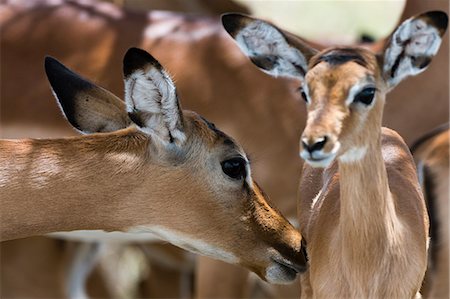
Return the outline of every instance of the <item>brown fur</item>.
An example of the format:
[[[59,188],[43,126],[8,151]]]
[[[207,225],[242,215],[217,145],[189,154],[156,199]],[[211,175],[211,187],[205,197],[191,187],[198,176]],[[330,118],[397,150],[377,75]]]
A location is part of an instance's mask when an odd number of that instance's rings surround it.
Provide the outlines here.
[[[431,236],[429,254],[429,262],[422,292],[425,298],[449,298],[449,292],[449,203],[449,155],[449,132],[448,128],[439,133],[430,136],[419,145],[414,151],[414,156],[418,164],[418,169],[422,176],[422,186],[428,205],[431,223]]]

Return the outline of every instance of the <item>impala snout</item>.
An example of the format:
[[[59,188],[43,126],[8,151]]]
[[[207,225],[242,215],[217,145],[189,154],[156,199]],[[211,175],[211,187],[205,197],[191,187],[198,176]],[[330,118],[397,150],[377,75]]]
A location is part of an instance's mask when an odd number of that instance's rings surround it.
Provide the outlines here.
[[[305,251],[303,247],[301,247],[301,239],[296,237],[297,240],[295,244],[286,244],[280,247],[278,244],[267,250],[268,262],[265,267],[261,268],[255,272],[259,274],[259,276],[270,283],[279,284],[288,284],[295,280],[298,274],[307,270],[307,259]],[[294,233],[298,235],[298,232]]]
[[[302,237],[298,230],[292,225],[288,221],[280,212],[270,205],[270,201],[255,182],[254,197],[255,201],[252,207],[252,213],[251,221],[254,234],[262,239],[265,249],[259,250],[258,262],[254,264],[254,271],[262,278],[270,283],[281,284],[291,283],[296,278],[297,274],[305,271],[307,267],[307,260],[305,250],[302,246]]]
[[[301,138],[300,145],[300,157],[304,159],[308,164],[314,167],[325,167],[329,165],[334,159],[341,145],[334,138],[329,135],[323,134],[310,134],[304,133]]]
[[[298,273],[302,273],[307,270],[307,258],[305,248],[300,245],[301,241],[300,243],[292,244],[283,248],[274,249],[271,253],[272,257],[271,258],[272,263],[265,269],[265,279],[271,283],[284,284],[292,282],[296,277]]]

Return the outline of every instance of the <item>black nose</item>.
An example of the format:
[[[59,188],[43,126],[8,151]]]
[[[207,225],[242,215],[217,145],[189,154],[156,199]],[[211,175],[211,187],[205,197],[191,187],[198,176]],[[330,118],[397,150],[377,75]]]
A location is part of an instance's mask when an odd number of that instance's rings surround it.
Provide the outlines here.
[[[306,138],[302,139],[302,144],[304,148],[305,149],[309,152],[311,153],[315,151],[323,149],[327,141],[327,137],[325,136],[321,137],[320,137],[312,141],[308,141]]]

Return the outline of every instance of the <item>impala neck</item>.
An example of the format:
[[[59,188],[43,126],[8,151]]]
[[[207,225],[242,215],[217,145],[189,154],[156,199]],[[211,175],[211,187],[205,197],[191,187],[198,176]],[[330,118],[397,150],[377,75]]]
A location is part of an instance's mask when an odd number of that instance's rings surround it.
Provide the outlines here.
[[[340,194],[340,218],[339,223],[344,247],[350,246],[356,249],[345,252],[357,260],[366,260],[368,255],[372,253],[375,255],[384,253],[380,248],[385,248],[386,242],[390,242],[393,238],[397,228],[398,223],[392,198],[388,183],[387,173],[381,149],[381,128],[380,127],[365,149],[365,154],[362,154],[363,149],[359,151],[360,159],[351,162],[339,160]],[[366,256],[357,257],[358,253]]]
[[[125,130],[121,133],[96,135],[56,140],[24,140],[0,142],[0,185],[2,210],[9,212],[1,214],[1,240],[13,239],[52,232],[88,229],[119,230],[126,225],[127,219],[118,216],[117,210],[126,215],[125,204],[142,182],[142,155],[148,141],[143,135]]]

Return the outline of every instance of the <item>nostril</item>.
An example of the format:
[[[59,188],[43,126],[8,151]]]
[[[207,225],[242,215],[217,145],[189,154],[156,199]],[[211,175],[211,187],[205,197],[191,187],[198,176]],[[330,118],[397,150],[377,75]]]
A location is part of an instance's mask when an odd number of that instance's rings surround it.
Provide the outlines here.
[[[323,149],[327,141],[327,137],[325,136],[318,138],[314,141],[310,143],[308,141],[306,138],[303,138],[301,142],[304,149],[311,153],[314,151]]]
[[[315,143],[309,147],[311,152],[314,151],[323,149],[327,141],[327,137],[325,136],[322,137],[317,139]]]
[[[302,139],[301,142],[304,149],[310,152],[310,148],[307,142],[307,139]]]

